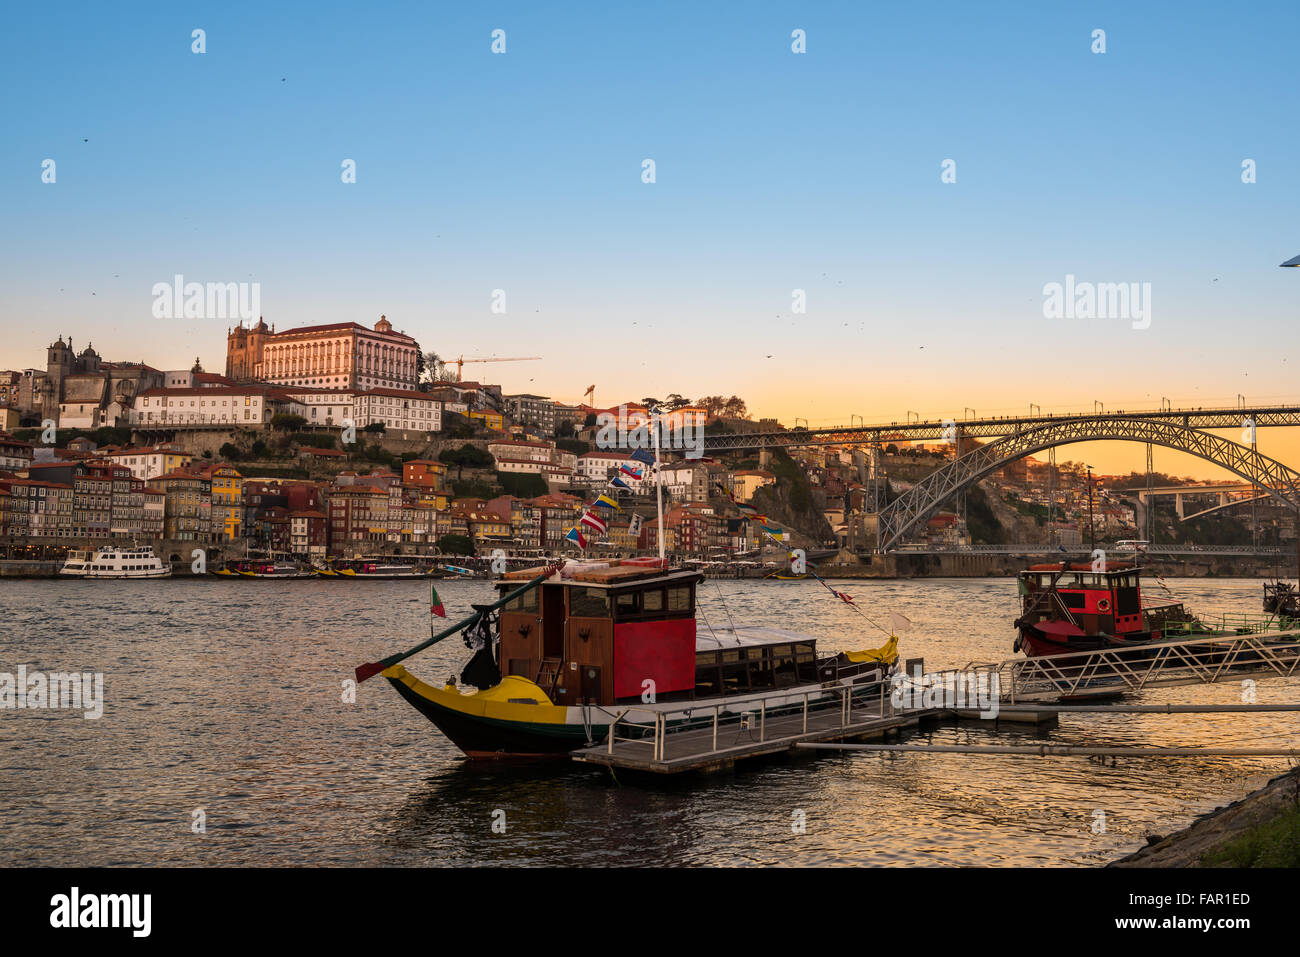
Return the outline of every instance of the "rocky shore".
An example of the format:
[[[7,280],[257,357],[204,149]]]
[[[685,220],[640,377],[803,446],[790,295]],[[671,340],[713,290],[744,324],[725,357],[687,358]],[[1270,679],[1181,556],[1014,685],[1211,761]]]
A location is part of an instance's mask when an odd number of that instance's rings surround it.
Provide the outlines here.
[[[1300,859],[1300,825],[1295,824],[1300,811],[1300,768],[1294,768],[1243,798],[1202,816],[1183,829],[1107,865],[1113,867],[1163,868],[1221,866],[1295,866]]]

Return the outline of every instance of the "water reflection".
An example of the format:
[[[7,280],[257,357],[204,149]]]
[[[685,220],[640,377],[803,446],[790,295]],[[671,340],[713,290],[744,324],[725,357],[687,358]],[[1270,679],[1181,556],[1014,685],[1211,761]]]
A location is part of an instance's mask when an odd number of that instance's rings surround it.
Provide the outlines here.
[[[380,865],[621,864],[647,867],[704,864],[1088,864],[1104,861],[1239,795],[1285,767],[1284,759],[1119,759],[860,753],[787,756],[702,778],[629,781],[602,769],[532,764],[472,766],[380,680],[362,686],[357,704],[343,703],[341,682],[356,664],[409,646],[428,634],[424,585],[398,582],[2,582],[7,625],[0,637],[0,670],[104,671],[106,712],[99,722],[62,712],[0,712],[0,863]],[[1009,656],[1016,606],[1014,581],[965,579],[851,583],[844,588],[882,625],[892,607],[914,621],[901,650],[935,668]],[[1300,743],[1294,715],[1064,716],[1055,727],[941,725],[907,733],[909,743],[1055,742],[1172,745]],[[809,632],[832,651],[876,646],[884,636],[815,583],[718,582],[701,589],[703,623],[774,621]],[[1173,582],[1176,592],[1196,611],[1254,611],[1260,594],[1255,581]],[[466,651],[454,636],[412,662],[412,670],[432,681],[458,670]],[[1144,701],[1238,701],[1239,687],[1231,684],[1148,691]],[[445,582],[438,589],[453,616],[490,594],[485,583]],[[1259,682],[1259,701],[1296,701],[1300,680]],[[190,830],[197,809],[206,815],[206,834]],[[504,811],[505,833],[491,829],[497,810]],[[1105,813],[1105,832],[1093,833],[1098,811]]]

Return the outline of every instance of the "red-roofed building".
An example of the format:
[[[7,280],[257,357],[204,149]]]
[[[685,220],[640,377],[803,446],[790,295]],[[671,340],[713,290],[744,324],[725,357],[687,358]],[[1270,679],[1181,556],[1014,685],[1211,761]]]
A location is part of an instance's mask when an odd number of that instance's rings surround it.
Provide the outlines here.
[[[328,542],[328,519],[325,513],[314,510],[291,511],[288,516],[289,522],[290,549],[294,554],[306,556],[310,558],[323,558],[327,552]]]
[[[241,426],[248,427],[269,425],[274,415],[284,413],[306,416],[307,408],[282,390],[256,385],[232,387],[210,387],[166,389],[148,389],[135,396],[129,415],[131,426]]]
[[[46,539],[73,538],[73,517],[74,491],[71,485],[28,479],[0,479],[0,487],[10,494],[8,513],[9,534],[16,538]]]
[[[32,445],[17,439],[7,433],[0,433],[0,469],[17,470],[25,469],[32,462]]]
[[[192,471],[179,469],[148,481],[148,486],[163,492],[165,496],[164,523],[164,538],[186,541],[207,542],[211,540],[211,482]]]
[[[251,328],[244,328],[242,323],[228,333],[226,376],[239,382],[263,381],[281,385],[310,386],[334,389],[360,389],[389,388],[414,390],[418,384],[418,343],[411,337],[395,331],[385,315],[372,329],[351,322],[306,326],[278,332],[261,321]]]

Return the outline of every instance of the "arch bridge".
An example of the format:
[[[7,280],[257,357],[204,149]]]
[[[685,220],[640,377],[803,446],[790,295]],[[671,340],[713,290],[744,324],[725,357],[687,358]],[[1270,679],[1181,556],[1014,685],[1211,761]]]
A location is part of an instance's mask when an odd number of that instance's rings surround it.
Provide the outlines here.
[[[1104,417],[1063,419],[1036,425],[972,450],[917,483],[878,512],[878,551],[889,551],[901,542],[906,533],[959,491],[1017,459],[1051,447],[1081,442],[1120,440],[1156,445],[1191,454],[1224,468],[1259,488],[1262,492],[1300,515],[1300,473],[1250,447],[1179,422],[1143,417]]]

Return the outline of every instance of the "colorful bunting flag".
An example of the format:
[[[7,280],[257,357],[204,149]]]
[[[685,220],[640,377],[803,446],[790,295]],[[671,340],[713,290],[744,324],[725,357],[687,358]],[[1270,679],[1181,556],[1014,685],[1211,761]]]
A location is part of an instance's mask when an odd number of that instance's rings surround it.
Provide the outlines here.
[[[431,615],[435,615],[442,618],[446,618],[446,610],[432,582],[430,583],[430,609]]]
[[[595,505],[608,507],[616,510],[621,511],[621,507],[618,502],[606,493],[602,493],[597,498],[593,504]]]
[[[652,465],[656,462],[653,454],[643,449],[636,449],[631,454],[631,459],[647,464]]]
[[[585,549],[587,544],[585,537],[581,534],[577,528],[573,528],[566,534],[565,539],[569,541],[573,542],[579,546],[579,548]]]
[[[600,533],[604,533],[607,528],[607,524],[592,512],[588,511],[581,516],[580,523],[595,529]]]

